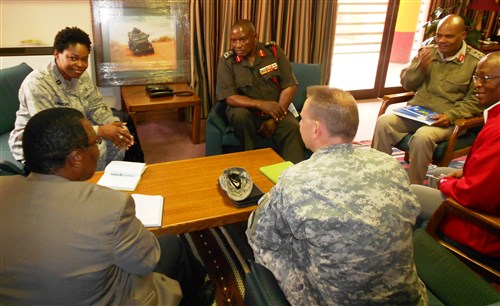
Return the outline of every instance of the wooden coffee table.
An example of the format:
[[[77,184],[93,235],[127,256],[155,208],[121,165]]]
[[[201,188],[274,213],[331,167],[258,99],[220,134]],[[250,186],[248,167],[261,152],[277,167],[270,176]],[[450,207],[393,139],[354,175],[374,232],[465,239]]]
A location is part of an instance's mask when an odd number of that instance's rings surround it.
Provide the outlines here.
[[[190,96],[180,96],[176,95],[169,97],[164,97],[150,98],[147,93],[144,85],[138,86],[127,86],[121,87],[122,107],[131,117],[137,125],[137,113],[157,111],[174,108],[181,109],[181,108],[192,107],[192,142],[196,144],[200,143],[200,98],[194,94]],[[183,83],[170,84],[167,85],[175,91],[173,92],[193,91],[187,84]]]
[[[259,167],[285,161],[271,149],[261,149],[257,150],[184,160],[148,165],[134,193],[150,195],[162,195],[164,199],[163,215],[161,228],[151,228],[158,235],[164,233],[173,233],[177,234],[219,226],[247,220],[251,212],[255,209],[255,205],[238,209],[218,186],[218,178],[224,169],[230,167],[244,167],[249,173],[255,184],[264,192],[268,192],[275,185],[259,171]],[[103,173],[98,171],[89,181],[97,182]]]

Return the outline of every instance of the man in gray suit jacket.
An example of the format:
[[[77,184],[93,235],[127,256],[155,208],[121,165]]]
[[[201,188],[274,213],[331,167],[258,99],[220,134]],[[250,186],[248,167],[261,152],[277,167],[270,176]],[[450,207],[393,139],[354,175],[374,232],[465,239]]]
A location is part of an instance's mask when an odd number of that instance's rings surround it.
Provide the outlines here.
[[[91,124],[79,111],[69,108],[55,108],[42,111],[30,119],[24,132],[23,147],[27,168],[32,172],[27,176],[0,177],[0,236],[0,304],[82,305],[198,305],[213,301],[213,295],[207,300],[203,294],[207,286],[205,270],[179,238],[173,235],[165,235],[157,238],[143,226],[135,216],[135,203],[130,195],[86,182],[94,174],[99,156],[97,144],[102,141],[96,134]]]

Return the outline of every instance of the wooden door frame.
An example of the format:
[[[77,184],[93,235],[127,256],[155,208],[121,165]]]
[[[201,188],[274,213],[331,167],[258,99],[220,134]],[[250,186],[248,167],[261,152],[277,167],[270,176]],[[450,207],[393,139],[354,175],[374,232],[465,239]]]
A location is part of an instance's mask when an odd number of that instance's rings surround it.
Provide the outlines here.
[[[392,87],[386,88],[385,85],[393,41],[399,7],[399,0],[389,0],[383,34],[381,43],[381,47],[378,65],[377,66],[377,73],[374,84],[374,89],[354,90],[350,91],[353,96],[357,99],[368,99],[394,93],[404,92],[403,86]]]

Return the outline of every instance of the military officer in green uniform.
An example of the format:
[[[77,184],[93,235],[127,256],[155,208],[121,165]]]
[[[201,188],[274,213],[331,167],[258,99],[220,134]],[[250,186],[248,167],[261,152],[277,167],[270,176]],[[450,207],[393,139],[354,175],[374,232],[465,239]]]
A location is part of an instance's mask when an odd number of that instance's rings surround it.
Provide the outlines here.
[[[431,126],[409,119],[402,118],[392,114],[386,114],[378,118],[373,139],[373,148],[391,155],[393,146],[410,132],[415,132],[409,142],[410,152],[410,163],[408,172],[411,184],[422,184],[438,142],[449,139],[454,129],[455,119],[472,117],[481,113],[483,109],[478,102],[475,92],[472,76],[479,61],[484,55],[480,52],[465,44],[466,30],[463,19],[459,16],[451,14],[445,17],[439,22],[436,33],[435,44],[428,45],[420,49],[417,55],[408,66],[401,73],[401,84],[407,91],[415,91],[416,95],[408,104],[413,105],[419,105],[437,113],[436,120]]]
[[[231,49],[225,52],[219,61],[217,69],[217,94],[218,100],[227,103],[226,114],[230,124],[234,127],[235,135],[244,146],[245,150],[253,150],[256,146],[255,140],[258,134],[265,138],[271,138],[276,142],[279,153],[284,159],[296,163],[304,160],[304,145],[300,135],[298,120],[288,110],[296,91],[297,81],[291,69],[291,65],[281,48],[272,42],[262,43],[257,41],[257,34],[253,25],[249,20],[240,20],[232,26],[230,35]]]

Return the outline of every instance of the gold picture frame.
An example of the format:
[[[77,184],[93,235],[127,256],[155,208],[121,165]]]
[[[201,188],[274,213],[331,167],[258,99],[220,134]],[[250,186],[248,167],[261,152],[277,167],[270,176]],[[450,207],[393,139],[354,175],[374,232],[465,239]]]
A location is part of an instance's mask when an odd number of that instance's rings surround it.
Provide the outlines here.
[[[188,0],[91,0],[93,35],[93,41],[95,60],[96,84],[101,87],[183,82],[190,82],[190,41],[189,4]]]

